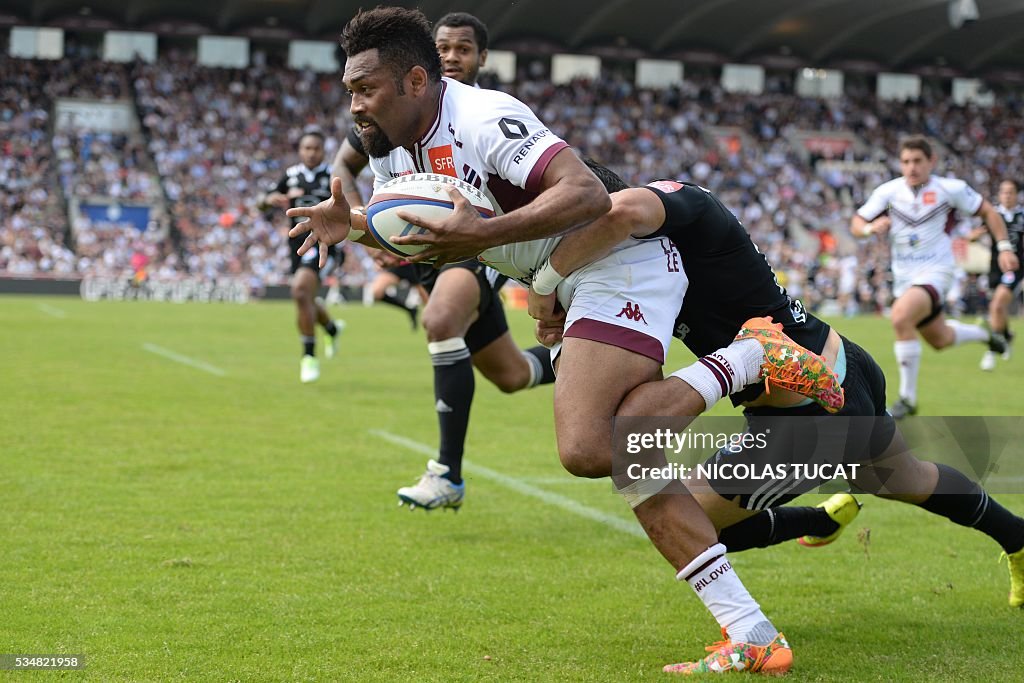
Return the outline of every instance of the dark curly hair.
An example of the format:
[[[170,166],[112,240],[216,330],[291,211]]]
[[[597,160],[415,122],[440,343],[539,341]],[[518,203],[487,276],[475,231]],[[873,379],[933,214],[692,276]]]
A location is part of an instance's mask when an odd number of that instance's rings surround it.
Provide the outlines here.
[[[489,41],[488,30],[485,24],[475,16],[464,12],[452,12],[443,16],[435,23],[434,30],[435,38],[438,29],[445,27],[457,28],[466,27],[472,28],[479,53],[487,50]]]
[[[431,82],[439,82],[442,74],[441,63],[432,35],[430,23],[420,10],[392,6],[384,7],[379,6],[373,10],[365,11],[360,10],[348,23],[342,31],[340,39],[341,47],[349,58],[368,50],[377,49],[381,63],[391,69],[398,84],[399,94],[403,94],[402,79],[415,65],[424,68]]]

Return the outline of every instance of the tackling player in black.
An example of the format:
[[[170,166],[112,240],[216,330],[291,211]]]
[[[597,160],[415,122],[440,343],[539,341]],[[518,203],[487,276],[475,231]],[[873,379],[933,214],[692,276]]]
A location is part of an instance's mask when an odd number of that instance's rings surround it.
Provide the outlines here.
[[[1005,350],[992,345],[983,357],[980,366],[982,370],[991,371],[995,368],[997,355],[1001,353],[1004,359],[1008,360],[1013,336],[1008,323],[1010,306],[1015,296],[1019,296],[1024,279],[1024,208],[1018,203],[1019,189],[1016,181],[1005,179],[999,185],[997,209],[1002,216],[1007,227],[1009,242],[1022,265],[1017,270],[1004,273],[999,267],[998,260],[999,251],[997,242],[993,240],[991,251],[991,267],[989,275],[989,290],[991,294],[989,309],[989,324],[992,331],[1005,337],[1007,344]]]
[[[315,349],[315,325],[319,322],[330,338],[325,350],[328,358],[333,358],[337,351],[338,335],[345,323],[331,319],[322,301],[316,297],[322,280],[343,262],[344,253],[340,247],[330,246],[327,268],[320,269],[317,247],[300,257],[297,252],[305,237],[289,238],[289,251],[291,258],[291,294],[297,309],[297,325],[302,340],[303,354],[300,363],[300,380],[304,383],[316,381],[320,375]],[[331,168],[324,161],[324,135],[317,131],[308,131],[301,136],[298,145],[300,163],[289,167],[279,181],[259,200],[258,207],[263,210],[273,207],[285,210],[293,207],[314,206],[330,196]],[[301,222],[292,218],[291,227]]]
[[[1024,606],[1024,520],[1010,512],[959,471],[945,465],[920,461],[904,448],[891,416],[885,410],[885,376],[869,353],[808,312],[779,285],[770,265],[737,218],[709,190],[684,182],[658,181],[642,188],[629,188],[619,179],[620,191],[612,193],[613,210],[592,224],[565,237],[548,260],[557,273],[569,273],[602,257],[616,244],[627,238],[650,239],[669,237],[678,248],[689,285],[677,319],[677,335],[698,358],[730,343],[748,318],[771,315],[794,341],[824,357],[839,377],[845,393],[845,405],[836,415],[874,417],[872,431],[864,439],[873,464],[890,470],[884,497],[906,502],[985,533],[998,542],[1009,557],[1011,581],[1010,606]],[[698,481],[692,492],[720,531],[722,542],[732,550],[766,546],[803,535],[807,545],[821,545],[834,539],[841,528],[825,509],[779,507],[820,482],[768,482],[756,482],[737,495],[735,481]],[[681,372],[667,379],[642,385],[625,398],[617,416],[689,416],[699,414],[726,392],[720,374],[709,370],[706,378]],[[752,432],[759,423],[778,416],[826,417],[825,408],[794,395],[791,399],[765,395],[759,385],[733,395],[734,403],[742,405]],[[553,342],[552,328],[561,325],[552,298],[531,293],[531,312],[541,320],[538,329],[542,341]],[[755,462],[756,453],[736,448],[715,453],[711,461]],[[879,491],[879,478],[871,466],[853,482],[864,491]],[[590,162],[590,167],[609,187],[611,171]]]

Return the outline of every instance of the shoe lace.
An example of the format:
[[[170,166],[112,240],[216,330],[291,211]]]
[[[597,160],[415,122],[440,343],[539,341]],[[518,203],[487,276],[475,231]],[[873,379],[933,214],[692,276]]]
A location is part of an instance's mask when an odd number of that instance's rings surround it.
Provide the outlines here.
[[[786,363],[780,368],[776,367],[776,371],[772,376],[765,379],[766,393],[770,393],[771,386],[773,383],[777,386],[785,389],[794,391],[805,390],[816,385],[820,381],[822,377],[827,377],[827,374],[820,375],[816,380],[806,375],[804,366],[800,363],[795,362],[793,363]]]
[[[705,650],[709,652],[715,652],[732,644],[732,642],[725,627],[721,627],[721,632],[722,640],[717,641],[711,645],[705,647]]]

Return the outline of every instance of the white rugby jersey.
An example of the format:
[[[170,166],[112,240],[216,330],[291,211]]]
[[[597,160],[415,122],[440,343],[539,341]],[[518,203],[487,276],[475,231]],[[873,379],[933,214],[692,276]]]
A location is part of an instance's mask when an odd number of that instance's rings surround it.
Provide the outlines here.
[[[889,236],[891,245],[893,274],[896,279],[925,268],[955,266],[949,231],[957,224],[956,211],[963,216],[975,215],[984,199],[963,180],[933,176],[922,186],[913,189],[902,177],[886,182],[874,190],[866,202],[856,213],[866,220],[871,221],[886,213],[891,221]]]
[[[386,158],[370,158],[370,165],[375,175],[374,190],[394,178],[414,173],[431,172],[455,177],[474,185],[489,197],[498,215],[514,210],[528,203],[539,194],[543,174],[554,155],[569,146],[546,127],[526,105],[506,93],[475,88],[444,77],[435,120],[423,137],[414,144],[412,153],[401,147],[392,150]],[[492,248],[481,255],[480,260],[507,276],[529,284],[535,271],[552,251],[560,238],[550,238]]]

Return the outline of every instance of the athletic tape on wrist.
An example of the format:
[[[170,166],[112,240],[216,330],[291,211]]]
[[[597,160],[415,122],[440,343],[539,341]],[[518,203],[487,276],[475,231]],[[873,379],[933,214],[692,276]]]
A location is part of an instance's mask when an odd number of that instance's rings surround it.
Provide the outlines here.
[[[550,260],[546,260],[542,266],[535,274],[531,286],[534,292],[541,295],[548,295],[554,292],[565,277],[557,272],[551,264]]]
[[[999,240],[996,245],[997,251],[1002,252],[1010,252],[1014,251],[1013,245],[1010,240],[1006,239],[1007,240]]]

